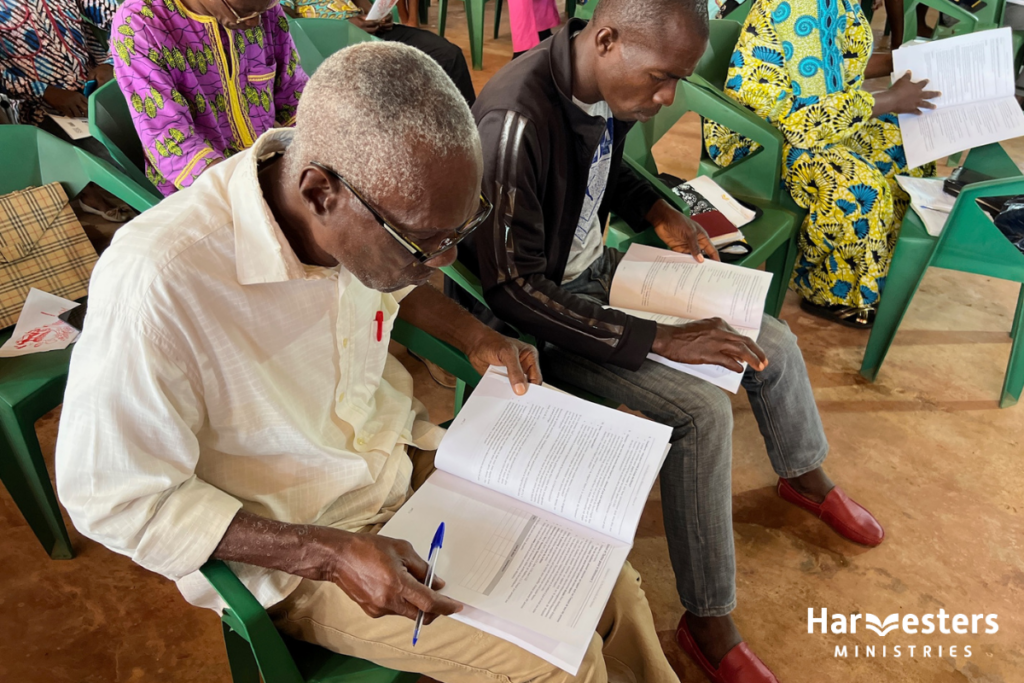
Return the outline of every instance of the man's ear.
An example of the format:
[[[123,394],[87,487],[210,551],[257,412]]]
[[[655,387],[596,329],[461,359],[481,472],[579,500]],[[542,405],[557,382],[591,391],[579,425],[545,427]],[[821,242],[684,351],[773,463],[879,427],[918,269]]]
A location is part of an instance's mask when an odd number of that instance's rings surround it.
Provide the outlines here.
[[[597,32],[595,38],[595,45],[597,50],[598,56],[605,56],[615,49],[620,39],[620,35],[615,27],[602,27]]]
[[[299,192],[308,210],[319,218],[324,219],[335,210],[340,199],[334,183],[324,172],[315,167],[308,166],[301,172],[299,184]]]

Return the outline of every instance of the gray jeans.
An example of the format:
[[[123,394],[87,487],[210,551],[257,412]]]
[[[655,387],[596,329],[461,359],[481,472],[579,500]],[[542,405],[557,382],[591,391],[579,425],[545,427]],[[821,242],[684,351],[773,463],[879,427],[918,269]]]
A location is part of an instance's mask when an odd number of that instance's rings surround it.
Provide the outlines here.
[[[600,364],[546,343],[543,348],[542,361],[545,379],[568,384],[623,404],[673,428],[671,448],[660,475],[665,530],[680,597],[685,609],[699,616],[723,616],[735,608],[735,557],[732,527],[731,465],[733,420],[731,403],[726,393],[711,384],[647,359],[637,372]],[[820,467],[827,453],[828,446],[803,359],[793,334],[785,323],[765,315],[757,342],[770,361],[762,373],[748,369],[742,381],[774,469],[780,477],[793,478]],[[601,258],[574,280],[562,285],[566,290],[606,306],[614,273],[623,253],[607,248]]]

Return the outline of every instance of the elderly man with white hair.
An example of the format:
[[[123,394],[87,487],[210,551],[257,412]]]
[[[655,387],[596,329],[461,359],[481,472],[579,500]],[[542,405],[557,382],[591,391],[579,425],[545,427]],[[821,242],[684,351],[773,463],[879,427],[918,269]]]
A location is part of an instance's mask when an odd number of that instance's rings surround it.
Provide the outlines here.
[[[294,129],[269,130],[253,146],[205,172],[191,188],[171,196],[120,231],[97,265],[91,282],[89,321],[73,355],[58,439],[57,470],[59,495],[81,533],[173,580],[191,604],[217,609],[224,606],[198,570],[210,557],[227,561],[284,632],[346,654],[443,680],[567,681],[570,676],[504,640],[444,617],[426,629],[414,650],[411,621],[422,608],[430,620],[459,611],[461,605],[422,584],[427,566],[408,544],[375,534],[408,497],[415,464],[428,470],[441,433],[413,395],[413,379],[387,348],[396,315],[461,349],[478,369],[503,364],[518,394],[541,380],[534,348],[491,331],[426,283],[433,270],[455,260],[455,245],[485,219],[491,208],[481,196],[481,144],[467,104],[439,66],[413,47],[369,42],[344,50],[325,62],[307,85]],[[661,650],[638,575],[626,564],[579,675],[585,680],[606,681],[610,669],[637,680],[676,681]]]

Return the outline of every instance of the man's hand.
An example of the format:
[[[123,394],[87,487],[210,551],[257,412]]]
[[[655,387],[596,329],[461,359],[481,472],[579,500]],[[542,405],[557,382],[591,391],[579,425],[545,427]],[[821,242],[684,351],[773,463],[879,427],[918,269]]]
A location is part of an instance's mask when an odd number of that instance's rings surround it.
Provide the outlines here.
[[[69,117],[84,117],[88,116],[88,101],[82,93],[75,91],[66,90],[52,86],[47,86],[43,96],[44,101],[58,111],[61,115]]]
[[[764,353],[753,340],[740,334],[720,318],[713,318],[692,322],[678,327],[663,325],[658,325],[652,352],[674,361],[689,364],[712,364],[724,367],[735,372],[744,371],[741,362],[746,362],[757,371],[763,370],[767,365],[767,359]]]
[[[492,365],[506,367],[510,383],[518,396],[526,393],[528,383],[538,384],[542,383],[538,354],[536,348],[519,340],[507,337],[491,329],[481,325],[484,330],[476,341],[467,348],[466,355],[475,369],[482,374]]]
[[[358,28],[372,35],[376,34],[381,27],[382,23],[380,20],[372,21],[366,20],[364,15],[355,15],[347,19]]]
[[[329,580],[337,585],[372,618],[390,615],[399,615],[415,620],[420,609],[426,613],[424,623],[431,623],[437,616],[454,614],[463,608],[460,603],[442,595],[424,585],[428,566],[408,542],[371,534],[351,534],[327,527],[318,527],[316,531],[316,545],[321,556],[322,580]],[[445,583],[435,575],[433,588],[440,589]]]
[[[717,250],[702,227],[674,208],[664,200],[658,200],[645,217],[653,226],[656,233],[670,250],[683,253],[689,253],[699,262],[703,262],[705,254],[715,260],[721,260]]]
[[[102,86],[114,78],[113,66],[110,64],[99,64],[93,70],[92,76],[97,82],[97,86]]]

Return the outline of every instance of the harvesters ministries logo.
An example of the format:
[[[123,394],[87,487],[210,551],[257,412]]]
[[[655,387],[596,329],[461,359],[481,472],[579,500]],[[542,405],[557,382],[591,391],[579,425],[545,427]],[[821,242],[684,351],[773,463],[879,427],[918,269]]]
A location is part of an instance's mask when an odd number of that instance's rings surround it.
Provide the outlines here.
[[[972,657],[971,645],[956,642],[955,636],[973,634],[996,634],[999,629],[997,614],[951,614],[942,609],[937,612],[919,615],[911,613],[895,613],[880,617],[872,613],[859,614],[831,613],[825,608],[808,608],[807,627],[809,634],[831,634],[836,635],[857,634],[859,629],[872,632],[883,640],[876,643],[835,645],[834,657],[879,658],[924,657]],[[934,642],[908,644],[899,640],[901,635],[925,635],[934,637]]]

